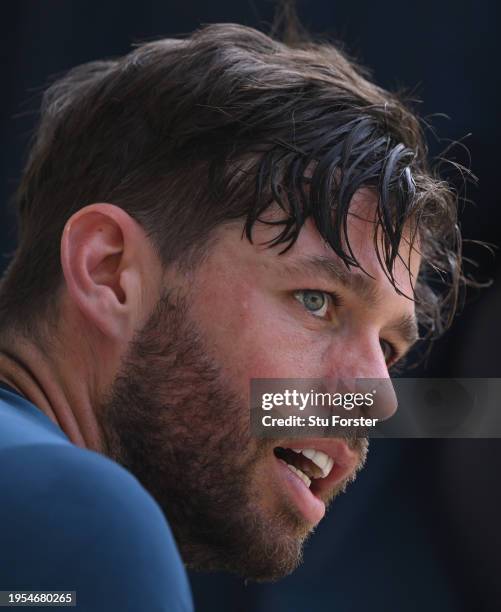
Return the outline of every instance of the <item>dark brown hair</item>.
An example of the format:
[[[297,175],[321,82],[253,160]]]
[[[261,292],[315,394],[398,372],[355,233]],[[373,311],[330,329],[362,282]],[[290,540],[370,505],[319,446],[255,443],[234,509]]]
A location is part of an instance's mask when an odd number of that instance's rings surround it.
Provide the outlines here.
[[[346,237],[348,208],[354,192],[364,185],[374,189],[378,196],[377,220],[384,237],[383,249],[377,249],[381,265],[391,280],[404,226],[412,222],[414,237],[419,236],[425,263],[416,290],[418,320],[431,335],[440,333],[452,319],[461,278],[460,239],[456,219],[456,196],[451,188],[431,173],[419,119],[396,97],[372,83],[364,72],[332,44],[309,42],[288,45],[251,28],[233,24],[212,24],[183,39],[166,39],[141,45],[122,58],[77,66],[45,92],[40,121],[16,197],[19,225],[19,247],[3,281],[0,294],[0,326],[35,337],[41,323],[57,311],[57,290],[63,284],[59,256],[60,238],[66,221],[75,211],[92,202],[107,201],[122,207],[147,230],[164,264],[194,262],[206,246],[214,228],[231,219],[244,219],[247,238],[252,241],[252,228],[274,200],[284,209],[275,242],[288,249],[295,241],[306,219],[311,216],[323,238],[348,265],[358,265]],[[438,273],[446,282],[446,289],[433,289],[431,277]],[[314,172],[308,177],[304,172],[313,166]]]

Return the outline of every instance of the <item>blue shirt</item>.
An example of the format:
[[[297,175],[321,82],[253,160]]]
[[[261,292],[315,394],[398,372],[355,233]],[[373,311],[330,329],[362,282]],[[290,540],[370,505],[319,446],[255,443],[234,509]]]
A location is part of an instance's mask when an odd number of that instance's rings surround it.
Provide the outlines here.
[[[76,610],[88,612],[191,612],[193,607],[188,580],[170,529],[158,505],[131,473],[102,455],[73,445],[59,427],[37,408],[6,385],[0,385],[0,591],[76,591]]]

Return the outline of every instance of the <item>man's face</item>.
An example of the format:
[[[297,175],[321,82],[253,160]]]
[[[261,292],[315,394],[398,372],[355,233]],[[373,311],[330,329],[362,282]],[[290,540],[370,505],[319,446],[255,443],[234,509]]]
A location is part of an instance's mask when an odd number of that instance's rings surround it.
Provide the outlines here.
[[[172,270],[166,276],[166,294],[132,344],[100,413],[109,454],[131,470],[161,505],[176,536],[183,556],[189,566],[201,569],[227,569],[258,580],[275,579],[292,571],[300,561],[304,541],[325,512],[325,507],[350,481],[365,459],[366,443],[360,440],[347,444],[340,440],[260,440],[250,434],[249,390],[251,378],[388,378],[387,363],[408,349],[412,333],[414,302],[396,292],[379,265],[373,243],[374,200],[369,191],[360,191],[351,204],[348,228],[351,247],[361,265],[373,278],[353,268],[349,272],[323,241],[311,221],[306,222],[295,245],[285,254],[277,255],[282,246],[269,248],[264,244],[277,234],[272,225],[256,224],[253,244],[242,238],[242,224],[234,223],[220,227],[209,253],[192,274],[182,275]],[[300,460],[313,478],[310,487],[285,464],[282,448],[317,448],[332,458],[333,468],[325,478],[304,455]],[[411,279],[402,261],[396,263],[395,278],[403,294],[412,296]],[[409,262],[414,283],[419,270],[420,256],[403,242],[400,253],[404,262]]]

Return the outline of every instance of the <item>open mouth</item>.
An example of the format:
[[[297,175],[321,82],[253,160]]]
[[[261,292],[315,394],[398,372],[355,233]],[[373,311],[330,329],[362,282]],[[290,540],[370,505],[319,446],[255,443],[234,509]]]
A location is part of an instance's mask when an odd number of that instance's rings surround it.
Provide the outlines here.
[[[317,481],[328,477],[334,465],[334,459],[322,451],[310,448],[302,449],[296,449],[276,447],[273,452],[277,458],[282,460],[286,463],[288,468],[302,480],[306,487],[310,489],[313,494],[320,492]]]
[[[360,459],[360,454],[348,448],[346,442],[339,440],[316,440],[310,439],[302,441],[306,448],[299,447],[300,441],[290,442],[291,446],[278,446],[274,448],[274,454],[285,491],[300,513],[309,522],[316,525],[325,515],[325,502],[331,498],[335,490],[340,488],[354,473]]]

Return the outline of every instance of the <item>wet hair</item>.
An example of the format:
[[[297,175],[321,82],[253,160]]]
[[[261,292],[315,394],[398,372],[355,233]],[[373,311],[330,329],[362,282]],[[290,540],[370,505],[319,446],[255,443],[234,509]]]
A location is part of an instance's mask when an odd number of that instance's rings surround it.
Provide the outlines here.
[[[455,310],[461,279],[461,241],[457,223],[457,198],[454,190],[431,171],[420,121],[401,99],[371,82],[367,72],[331,43],[307,41],[288,44],[249,27],[232,24],[214,24],[199,29],[187,38],[164,39],[139,45],[122,58],[80,65],[52,84],[44,95],[40,120],[15,199],[18,214],[19,246],[2,283],[0,294],[0,327],[40,338],[40,322],[56,320],[58,291],[63,284],[60,260],[60,239],[65,224],[74,212],[92,202],[110,202],[122,208],[143,226],[164,264],[194,265],[209,246],[215,228],[238,218],[244,222],[244,234],[250,241],[255,224],[263,221],[270,206],[278,204],[283,212],[273,244],[292,247],[307,219],[312,218],[320,234],[348,266],[359,266],[348,240],[347,223],[351,198],[360,187],[370,187],[377,197],[375,245],[380,264],[394,285],[393,271],[405,227],[411,227],[412,240],[423,255],[421,274],[415,286],[416,312],[425,336],[434,337],[449,325]],[[382,231],[382,247],[376,240],[377,231]]]

